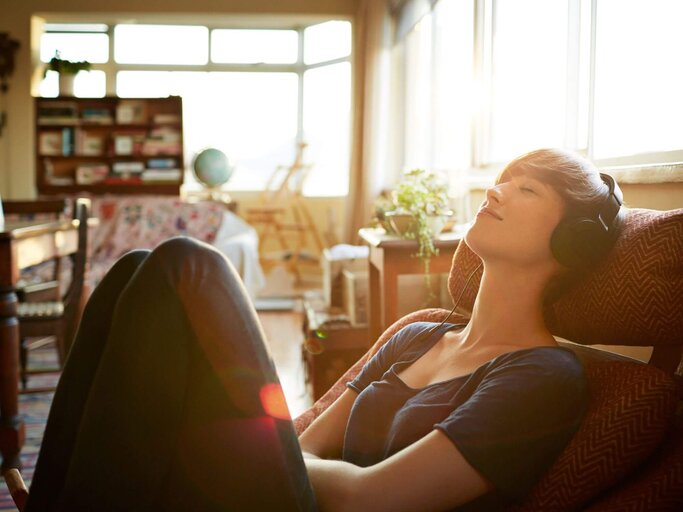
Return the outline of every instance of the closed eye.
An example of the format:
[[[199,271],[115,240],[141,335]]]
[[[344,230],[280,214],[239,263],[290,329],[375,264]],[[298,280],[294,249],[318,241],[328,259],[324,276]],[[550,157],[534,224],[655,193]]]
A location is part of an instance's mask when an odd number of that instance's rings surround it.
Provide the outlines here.
[[[520,190],[524,192],[532,193],[533,194],[537,194],[537,193],[534,189],[527,187],[520,187]]]

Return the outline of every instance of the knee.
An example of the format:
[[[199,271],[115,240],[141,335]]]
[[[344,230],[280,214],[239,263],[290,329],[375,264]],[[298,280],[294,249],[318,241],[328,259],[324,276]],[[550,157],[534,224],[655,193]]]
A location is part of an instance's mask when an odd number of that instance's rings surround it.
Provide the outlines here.
[[[132,275],[135,271],[144,261],[147,258],[151,251],[144,249],[137,249],[126,253],[117,260],[108,272],[110,274],[122,274],[128,276]]]
[[[179,236],[167,240],[163,242],[152,251],[153,258],[164,267],[168,269],[183,270],[195,269],[198,267],[208,269],[215,268],[226,264],[225,257],[213,247],[203,242],[189,237]]]

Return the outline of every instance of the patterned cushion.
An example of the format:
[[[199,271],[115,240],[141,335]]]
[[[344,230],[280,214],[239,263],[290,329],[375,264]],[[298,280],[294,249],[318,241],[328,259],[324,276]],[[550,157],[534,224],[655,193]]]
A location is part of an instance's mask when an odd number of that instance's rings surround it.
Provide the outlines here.
[[[613,251],[599,267],[576,286],[563,295],[552,307],[546,319],[552,333],[582,344],[648,345],[682,344],[683,317],[680,313],[683,308],[683,209],[664,211],[629,209],[627,214],[623,233]],[[452,297],[459,294],[467,278],[480,262],[479,258],[462,242],[455,253],[449,283],[449,289]],[[471,311],[482,274],[480,269],[461,299],[459,309]],[[595,322],[595,313],[600,311],[600,322]]]
[[[534,489],[525,503],[516,510],[553,511],[582,509],[604,490],[618,483],[647,459],[661,442],[672,425],[677,401],[677,391],[672,379],[663,372],[655,368],[637,363],[609,361],[585,363],[591,387],[591,402],[581,427],[571,442],[555,462],[551,469]]]

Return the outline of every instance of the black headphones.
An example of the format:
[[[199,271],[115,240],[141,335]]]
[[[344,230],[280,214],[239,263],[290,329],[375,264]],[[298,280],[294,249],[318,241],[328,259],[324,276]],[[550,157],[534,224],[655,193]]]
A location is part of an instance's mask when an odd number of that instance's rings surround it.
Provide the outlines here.
[[[574,269],[582,269],[589,268],[603,257],[611,247],[615,237],[614,224],[623,203],[623,193],[613,178],[606,174],[601,173],[600,177],[609,189],[609,195],[603,202],[595,217],[572,217],[562,220],[555,229],[551,237],[551,246],[552,254],[558,262],[567,267]]]

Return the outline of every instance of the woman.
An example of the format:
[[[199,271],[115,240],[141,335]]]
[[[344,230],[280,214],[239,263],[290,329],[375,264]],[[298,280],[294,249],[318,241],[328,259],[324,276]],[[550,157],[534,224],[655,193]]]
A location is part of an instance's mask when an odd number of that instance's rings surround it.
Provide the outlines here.
[[[586,160],[561,150],[541,150],[523,156],[509,164],[487,196],[465,240],[483,261],[483,277],[470,322],[466,325],[413,323],[396,334],[363,369],[342,396],[296,440],[290,420],[281,417],[271,393],[277,380],[254,312],[234,271],[218,253],[195,241],[173,238],[150,253],[138,250],[121,258],[92,295],[54,398],[27,510],[315,510],[358,510],[412,511],[497,508],[522,499],[552,463],[579,426],[588,395],[582,366],[571,351],[559,347],[543,322],[543,300],[578,271],[587,271],[608,250],[618,231],[620,197]],[[596,244],[589,235],[578,254],[567,254],[566,235],[586,221],[603,230]]]

